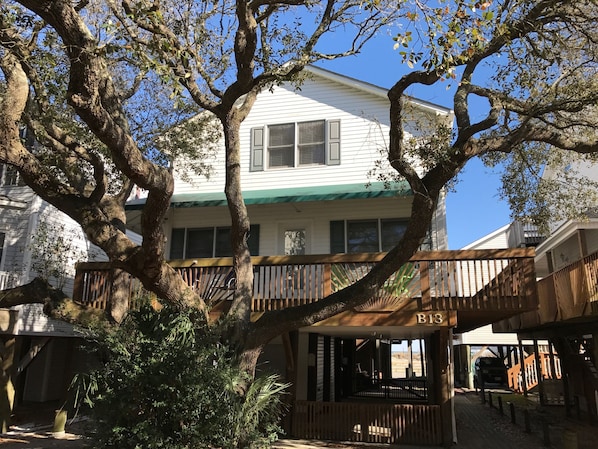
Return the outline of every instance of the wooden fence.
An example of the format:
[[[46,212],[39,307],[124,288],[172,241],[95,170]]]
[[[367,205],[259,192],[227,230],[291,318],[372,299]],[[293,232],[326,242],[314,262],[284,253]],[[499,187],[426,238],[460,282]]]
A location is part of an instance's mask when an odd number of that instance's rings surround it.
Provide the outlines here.
[[[439,445],[442,440],[440,410],[439,405],[387,404],[376,404],[352,402],[326,402],[296,401],[294,409],[292,435],[297,438],[369,443]]]

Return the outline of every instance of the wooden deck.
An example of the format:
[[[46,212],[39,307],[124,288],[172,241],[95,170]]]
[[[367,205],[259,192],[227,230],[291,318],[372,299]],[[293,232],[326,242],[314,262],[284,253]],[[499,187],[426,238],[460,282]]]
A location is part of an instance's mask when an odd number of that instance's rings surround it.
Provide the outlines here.
[[[418,252],[411,258],[410,262],[389,279],[375,297],[358,311],[396,311],[407,298],[416,299],[419,311],[444,311],[485,312],[500,311],[509,315],[536,308],[537,302],[534,274],[533,250],[526,249],[445,251]],[[254,286],[252,310],[258,312],[283,309],[317,301],[363,277],[385,255],[381,253],[316,255],[300,256],[264,256],[252,257],[254,268]],[[171,265],[180,272],[182,277],[210,303],[226,300],[232,296],[234,284],[231,258],[183,260],[172,261]],[[98,308],[105,308],[108,300],[109,263],[80,263],[77,268],[74,296],[76,301]],[[137,280],[131,278],[130,289],[132,297],[142,289]]]
[[[528,249],[448,251],[417,252],[408,263],[396,272],[371,299],[357,310],[343,312],[338,320],[331,319],[321,323],[331,326],[366,326],[371,325],[406,326],[431,324],[434,328],[454,326],[455,321],[424,323],[418,320],[437,316],[466,317],[480,316],[484,319],[511,316],[537,307],[533,251]],[[442,391],[429,392],[427,382],[423,381],[382,382],[374,395],[356,398],[356,402],[324,402],[298,401],[294,404],[291,434],[297,438],[379,443],[439,445],[446,436],[450,416],[446,407],[433,403],[432,397],[441,397]],[[383,258],[384,254],[356,254],[253,257],[254,275],[252,310],[257,313],[312,303],[355,282],[367,274],[371,268]],[[234,278],[231,258],[178,260],[170,262],[186,282],[211,304],[224,303],[233,296]],[[108,305],[110,265],[105,263],[83,263],[77,269],[74,299],[93,307],[104,308]],[[139,281],[131,279],[129,286],[132,297],[142,291]],[[438,345],[445,346],[449,334],[447,329],[438,332]],[[436,369],[436,377],[447,376]],[[399,400],[415,402],[398,404]]]
[[[495,330],[502,332],[512,332],[548,328],[555,324],[564,324],[569,321],[574,324],[579,325],[584,322],[591,321],[598,321],[598,251],[549,275],[537,283],[539,305],[537,310],[527,312],[495,324]]]

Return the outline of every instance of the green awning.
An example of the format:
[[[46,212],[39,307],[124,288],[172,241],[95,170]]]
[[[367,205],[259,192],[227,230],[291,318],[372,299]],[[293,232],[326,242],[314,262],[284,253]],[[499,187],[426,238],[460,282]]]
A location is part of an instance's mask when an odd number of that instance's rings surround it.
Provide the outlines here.
[[[246,191],[242,192],[246,205],[315,201],[325,201],[349,199],[384,198],[410,195],[411,191],[408,184],[404,182],[399,184],[394,183],[387,187],[384,182],[376,182],[369,185],[359,184],[332,185]],[[214,192],[210,193],[194,193],[173,195],[171,199],[171,206],[180,208],[193,207],[226,206],[226,199],[223,192]],[[137,199],[127,202],[126,210],[135,210],[142,209],[146,199]]]

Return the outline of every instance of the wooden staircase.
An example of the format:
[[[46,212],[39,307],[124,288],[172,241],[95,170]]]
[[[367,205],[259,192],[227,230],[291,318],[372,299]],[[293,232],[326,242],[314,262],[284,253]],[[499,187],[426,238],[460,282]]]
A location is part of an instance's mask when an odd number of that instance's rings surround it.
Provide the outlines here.
[[[558,355],[554,354],[552,360],[549,353],[542,352],[538,353],[538,363],[536,363],[536,354],[534,353],[527,356],[524,360],[523,369],[521,363],[510,368],[507,373],[509,387],[514,391],[520,393],[528,392],[538,386],[541,379],[545,384],[545,400],[550,403],[561,403],[563,397],[561,384],[560,380],[562,376],[560,360]],[[540,367],[540,372],[538,372],[538,364]]]

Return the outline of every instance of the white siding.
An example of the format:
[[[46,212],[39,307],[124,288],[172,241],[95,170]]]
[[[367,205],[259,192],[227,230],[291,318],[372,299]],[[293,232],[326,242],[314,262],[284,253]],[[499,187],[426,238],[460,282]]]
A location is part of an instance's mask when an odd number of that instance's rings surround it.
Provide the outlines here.
[[[37,256],[42,255],[31,249],[32,243],[41,223],[45,223],[50,229],[61,230],[65,232],[60,236],[72,249],[72,255],[66,262],[64,269],[66,277],[63,281],[51,278],[49,282],[55,287],[61,288],[68,296],[72,295],[76,263],[82,261],[102,261],[108,259],[103,251],[88,241],[79,224],[53,206],[37,197],[29,187],[0,187],[2,194],[10,199],[0,202],[0,232],[5,232],[5,241],[0,269],[7,276],[18,277],[20,283],[26,283],[32,280],[39,274],[32,268]],[[127,230],[127,234],[136,243],[141,243],[141,236]]]
[[[462,248],[465,249],[473,249],[477,250],[488,249],[511,248],[518,247],[525,241],[521,230],[521,226],[517,223],[512,223],[502,227]]]
[[[385,98],[322,78],[317,77],[304,81],[299,91],[292,86],[279,86],[261,93],[258,97],[248,117],[241,126],[241,162],[244,190],[256,190],[286,187],[316,186],[364,183],[377,180],[368,178],[368,171],[374,168],[375,163],[380,157],[380,150],[386,148],[388,143],[389,101]],[[301,122],[311,120],[340,120],[341,128],[341,165],[321,165],[305,167],[272,169],[250,172],[250,145],[251,129],[268,125]],[[202,192],[221,192],[224,187],[224,154],[222,150],[214,164],[215,171],[209,181],[197,176],[191,183],[176,179],[175,194]]]
[[[19,311],[15,334],[22,335],[29,335],[42,334],[46,336],[81,336],[80,332],[78,333],[72,325],[63,321],[55,320],[50,318],[44,313],[42,304],[29,304],[25,305],[20,305],[13,308]]]
[[[337,220],[388,218],[400,218],[409,216],[410,198],[374,198],[363,200],[347,200],[312,202],[283,203],[263,205],[252,205],[248,206],[251,222],[260,226],[260,255],[279,255],[285,253],[279,240],[281,227],[288,226],[287,229],[305,226],[308,233],[309,244],[308,253],[313,254],[326,254],[330,252],[330,221]],[[165,230],[167,236],[170,236],[172,228],[183,228],[221,226],[230,226],[230,219],[227,207],[205,207],[201,208],[175,208],[170,211]],[[169,254],[169,246],[166,253]]]
[[[92,249],[78,223],[38,197],[27,187],[0,187],[0,194],[4,197],[0,201],[0,231],[5,233],[2,262],[2,280],[8,277],[18,279],[15,285],[23,284],[32,281],[38,274],[32,268],[35,258],[41,255],[31,247],[40,222],[47,223],[52,230],[64,227],[64,233],[61,237],[74,248],[76,255],[68,259],[64,269],[67,278],[62,286],[58,279],[48,279],[53,286],[62,288],[67,295],[72,296],[75,262],[95,259],[100,252]],[[15,306],[19,313],[15,333],[21,335],[29,335],[42,334],[48,336],[75,336],[74,327],[66,323],[50,319],[43,312],[43,306],[39,304]]]
[[[479,328],[472,331],[461,334],[458,335],[458,339],[454,344],[479,345],[514,345],[518,344],[517,334],[513,333],[494,333],[491,324]]]
[[[52,229],[60,230],[63,234],[55,237],[62,239],[65,249],[70,247],[70,252],[66,256],[64,260],[64,279],[58,279],[50,278],[49,282],[56,287],[62,289],[68,296],[72,296],[75,273],[75,264],[82,261],[95,260],[98,253],[92,249],[80,225],[68,216],[60,211],[50,204],[43,202],[39,210],[39,217],[33,231],[34,233],[40,223],[45,223]],[[32,271],[30,275],[30,280],[38,274]],[[34,260],[36,255],[32,254]]]
[[[566,240],[557,246],[552,250],[554,266],[554,270],[556,271],[568,265],[581,259],[579,243],[577,234],[575,233]]]
[[[446,192],[443,190],[439,199],[439,203],[431,226],[433,243],[433,248],[440,250],[448,250],[447,220],[446,213]]]
[[[389,102],[383,89],[323,71],[310,69],[312,77],[305,80],[298,89],[291,85],[276,86],[259,94],[248,117],[240,128],[242,185],[244,191],[351,184],[365,184],[378,180],[367,173],[383,158],[381,152],[387,148],[389,128]],[[411,198],[397,198],[285,203],[248,206],[251,223],[260,225],[260,255],[283,254],[281,235],[285,229],[305,229],[307,233],[307,252],[313,254],[330,253],[330,220],[409,218]],[[296,123],[314,120],[340,120],[340,164],[268,169],[266,161],[263,171],[250,171],[252,130],[278,124]],[[231,225],[226,207],[203,207],[199,208],[172,208],[165,226],[166,235],[170,236],[172,228],[195,228]],[[214,172],[209,180],[197,176],[187,182],[177,178],[175,182],[175,194],[223,192],[224,186],[224,151],[221,150],[214,164]],[[443,194],[432,227],[433,248],[447,249],[445,198]],[[410,124],[411,128],[440,119],[449,120],[452,116],[445,110],[421,104],[413,108],[413,114],[418,116]],[[422,133],[421,125],[416,132]]]
[[[5,233],[5,239],[0,270],[21,275],[23,267],[23,261],[27,244],[27,240],[31,213],[31,206],[34,196],[33,192],[30,189],[21,187],[0,187],[0,194],[5,198],[0,205],[0,232]]]

